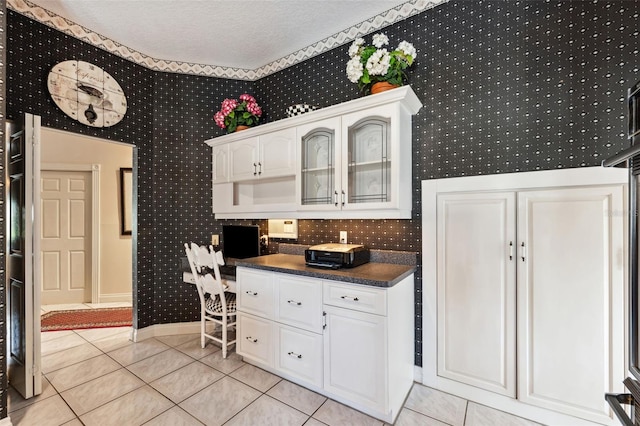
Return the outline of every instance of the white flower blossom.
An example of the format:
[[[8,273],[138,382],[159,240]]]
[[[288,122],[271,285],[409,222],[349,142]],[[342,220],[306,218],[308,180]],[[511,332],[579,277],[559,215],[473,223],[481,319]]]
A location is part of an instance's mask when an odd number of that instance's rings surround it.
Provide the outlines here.
[[[380,34],[375,34],[373,37],[373,45],[378,49],[385,45],[387,45],[389,41],[388,37],[383,33],[378,33]]]
[[[347,62],[347,66],[346,70],[348,78],[352,83],[357,83],[363,74],[363,65],[361,61],[361,56],[355,56]]]
[[[362,45],[364,44],[364,39],[360,38],[357,38],[351,45],[348,52],[350,57],[352,58],[358,54]]]
[[[373,53],[369,59],[367,60],[366,67],[370,75],[379,75],[383,76],[387,73],[390,65],[390,55],[386,49],[379,49]]]
[[[403,54],[414,59],[415,59],[417,53],[415,47],[410,43],[406,41],[402,41],[398,46],[397,50],[401,51]]]

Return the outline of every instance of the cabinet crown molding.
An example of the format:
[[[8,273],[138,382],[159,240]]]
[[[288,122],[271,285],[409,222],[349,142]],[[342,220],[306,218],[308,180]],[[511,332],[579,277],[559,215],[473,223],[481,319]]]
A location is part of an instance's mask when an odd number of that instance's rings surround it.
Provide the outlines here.
[[[335,105],[323,108],[297,116],[276,121],[256,126],[249,129],[221,136],[206,140],[205,143],[212,147],[218,145],[245,139],[276,131],[287,128],[294,127],[307,123],[358,111],[374,107],[398,102],[411,115],[415,115],[423,107],[421,102],[411,87],[407,85],[391,90],[373,95],[370,95]]]

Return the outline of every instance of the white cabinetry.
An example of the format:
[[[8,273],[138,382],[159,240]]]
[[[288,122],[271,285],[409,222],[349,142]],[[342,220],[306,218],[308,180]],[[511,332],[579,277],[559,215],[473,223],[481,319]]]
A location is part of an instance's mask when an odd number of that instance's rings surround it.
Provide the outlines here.
[[[320,281],[297,276],[239,267],[237,273],[238,343],[237,352],[247,360],[278,373],[292,380],[320,388],[322,384],[322,287]]]
[[[413,343],[414,323],[413,310],[413,273],[390,288],[378,288],[240,267],[237,269],[239,333],[237,352],[247,361],[376,417],[392,423],[396,418],[413,383],[414,356]],[[272,288],[272,303],[263,300],[257,304],[259,296],[268,294]]]
[[[437,198],[438,226],[437,230],[438,258],[437,270],[438,342],[438,375],[513,397],[516,393],[515,359],[516,343],[515,309],[516,305],[515,272],[516,217],[514,193],[439,194]]]
[[[387,341],[387,325],[384,316],[370,314],[329,306],[325,306],[327,330],[324,338],[325,371],[324,375],[325,389],[333,394],[342,396],[358,403],[375,409],[389,406],[386,400],[387,394],[388,363],[386,345],[381,343]]]
[[[212,168],[213,182],[214,184],[228,182],[229,178],[229,147],[228,143],[223,145],[217,146],[212,148],[212,154],[213,170]]]
[[[411,182],[412,156],[411,117],[423,106],[408,85],[390,91],[358,99],[291,118],[266,124],[207,141],[214,151],[213,176],[213,212],[220,218],[411,218]]]
[[[624,316],[625,258],[624,223],[626,170],[591,168],[423,181],[423,245],[425,278],[424,297],[424,384],[547,424],[577,423],[578,418],[605,424],[613,424],[613,418],[604,398],[604,393],[617,391],[624,376]]]
[[[411,217],[411,161],[411,134],[405,130],[410,129],[410,116],[403,114],[400,105],[396,103],[360,111],[297,127],[297,132],[301,147],[300,151],[301,163],[298,189],[299,211],[369,211],[379,217]]]
[[[230,172],[230,181],[236,181],[292,175],[295,174],[296,159],[295,129],[285,129],[237,141],[229,144]]]

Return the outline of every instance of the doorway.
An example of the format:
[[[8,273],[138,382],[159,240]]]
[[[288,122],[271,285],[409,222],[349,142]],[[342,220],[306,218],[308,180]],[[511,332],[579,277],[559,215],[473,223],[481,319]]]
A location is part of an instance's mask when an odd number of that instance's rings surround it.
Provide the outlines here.
[[[81,173],[88,170],[92,172],[92,179],[83,182],[77,174],[75,197],[79,197],[79,192],[94,193],[84,201],[73,200],[70,207],[60,209],[59,223],[74,229],[73,243],[80,244],[80,236],[84,235],[85,244],[83,249],[76,248],[68,259],[75,258],[75,263],[65,268],[58,266],[58,259],[63,257],[65,248],[45,257],[44,246],[42,261],[42,312],[55,310],[82,309],[100,307],[132,306],[132,236],[122,232],[124,222],[131,223],[131,218],[123,217],[122,203],[125,195],[131,197],[131,193],[121,194],[121,168],[132,168],[134,146],[111,141],[43,127],[41,139],[41,155],[43,182],[46,174],[62,179],[66,174]],[[42,244],[49,243],[57,245],[58,224],[48,235],[43,221]],[[80,299],[78,290],[73,298],[67,288],[78,289],[83,283],[85,289],[84,296]],[[57,194],[48,194],[43,186],[42,196],[43,220],[47,196],[57,198]],[[52,279],[44,275],[47,266],[56,272]],[[58,201],[52,201],[50,208],[57,209]],[[47,293],[57,296],[45,299]],[[54,188],[61,184],[51,181]],[[84,274],[84,283],[78,277]]]

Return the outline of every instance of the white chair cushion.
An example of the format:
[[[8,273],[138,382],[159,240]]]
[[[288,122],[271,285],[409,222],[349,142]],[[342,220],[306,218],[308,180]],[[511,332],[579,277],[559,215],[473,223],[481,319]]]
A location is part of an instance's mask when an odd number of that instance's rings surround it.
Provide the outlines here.
[[[206,300],[205,304],[207,310],[213,312],[222,314],[222,304],[219,296],[215,296],[215,299],[210,296]],[[234,313],[236,312],[236,293],[226,292],[224,293],[227,307],[227,314]]]

